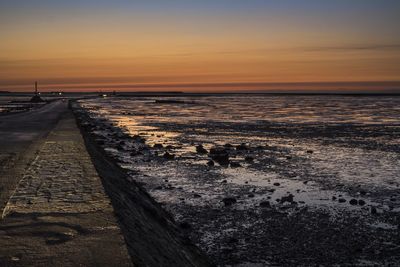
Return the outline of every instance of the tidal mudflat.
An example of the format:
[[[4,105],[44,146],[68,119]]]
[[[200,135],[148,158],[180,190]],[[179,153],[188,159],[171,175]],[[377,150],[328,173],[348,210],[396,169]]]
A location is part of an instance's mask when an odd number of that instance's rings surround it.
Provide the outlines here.
[[[374,265],[400,265],[400,98],[389,97],[299,96],[209,96],[204,97],[157,98],[153,97],[126,98],[120,97],[85,100],[79,102],[90,118],[83,126],[94,134],[97,144],[131,174],[128,178],[139,182],[175,219],[182,229],[218,266],[305,265],[323,264]]]

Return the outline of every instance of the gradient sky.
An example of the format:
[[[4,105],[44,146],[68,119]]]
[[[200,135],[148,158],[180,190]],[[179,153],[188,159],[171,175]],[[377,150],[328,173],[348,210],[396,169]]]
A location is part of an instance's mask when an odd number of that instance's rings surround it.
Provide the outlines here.
[[[30,90],[34,81],[38,80],[43,89],[52,90],[173,90],[233,90],[322,88],[324,84],[331,89],[400,89],[400,0],[278,0],[223,0],[203,1],[180,0],[138,1],[70,0],[66,1],[50,0],[0,0],[0,90],[23,91]]]

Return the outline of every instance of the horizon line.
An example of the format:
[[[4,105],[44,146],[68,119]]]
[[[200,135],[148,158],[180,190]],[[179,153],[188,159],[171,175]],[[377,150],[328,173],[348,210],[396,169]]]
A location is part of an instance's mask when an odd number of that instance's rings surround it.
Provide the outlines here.
[[[340,91],[353,90],[400,90],[400,81],[320,81],[298,82],[218,82],[196,83],[119,83],[115,82],[109,83],[104,82],[98,83],[61,83],[46,82],[47,79],[44,79],[45,83],[38,80],[42,92],[57,91],[96,91],[117,90],[126,92],[130,90],[139,89],[151,91],[151,90],[178,89],[187,88],[183,91],[195,91],[203,89],[209,92],[211,90],[225,90],[230,89],[235,91],[242,86],[242,91],[256,90],[258,91],[285,90],[310,90],[315,91],[336,90]],[[28,90],[32,87],[33,89],[34,80],[30,83],[14,84],[16,83],[6,84],[2,84],[0,79],[0,91],[21,92]]]

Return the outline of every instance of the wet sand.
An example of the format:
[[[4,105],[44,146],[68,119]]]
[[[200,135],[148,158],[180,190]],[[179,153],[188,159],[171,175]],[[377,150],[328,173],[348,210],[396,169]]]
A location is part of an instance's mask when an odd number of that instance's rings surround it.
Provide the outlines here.
[[[239,115],[217,102],[222,115],[214,116],[212,103],[201,105],[198,99],[189,103],[157,103],[151,100],[106,99],[83,103],[91,119],[85,122],[97,143],[108,155],[130,174],[130,179],[139,183],[180,223],[181,231],[191,237],[192,241],[205,251],[215,263],[222,266],[308,265],[396,265],[400,262],[399,213],[399,157],[398,134],[400,129],[396,115],[390,108],[373,111],[378,116],[366,118],[367,124],[353,123],[362,115],[337,115],[337,119],[348,121],[327,123],[287,123],[250,119],[255,116],[244,105]],[[230,158],[226,163],[210,151],[215,147]],[[374,105],[380,101],[375,99],[368,104]],[[315,119],[312,115],[303,117]],[[291,117],[298,115],[290,112]]]

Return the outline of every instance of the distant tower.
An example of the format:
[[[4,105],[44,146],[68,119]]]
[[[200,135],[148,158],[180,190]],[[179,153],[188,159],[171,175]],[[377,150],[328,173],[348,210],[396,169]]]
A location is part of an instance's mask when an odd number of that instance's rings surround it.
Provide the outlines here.
[[[36,80],[35,83],[35,93],[33,97],[31,98],[30,102],[36,103],[45,102],[39,95],[38,90],[38,84]]]

